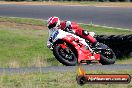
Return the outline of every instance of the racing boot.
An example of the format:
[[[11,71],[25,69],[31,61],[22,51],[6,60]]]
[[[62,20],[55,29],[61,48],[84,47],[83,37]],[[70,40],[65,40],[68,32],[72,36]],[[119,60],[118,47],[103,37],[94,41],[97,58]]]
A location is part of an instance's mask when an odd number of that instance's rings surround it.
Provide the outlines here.
[[[96,49],[99,45],[99,42],[95,41],[97,42],[93,43],[92,44],[93,49],[95,47]]]
[[[95,52],[98,51],[99,44],[100,43],[96,41],[95,43],[92,43],[92,48]]]

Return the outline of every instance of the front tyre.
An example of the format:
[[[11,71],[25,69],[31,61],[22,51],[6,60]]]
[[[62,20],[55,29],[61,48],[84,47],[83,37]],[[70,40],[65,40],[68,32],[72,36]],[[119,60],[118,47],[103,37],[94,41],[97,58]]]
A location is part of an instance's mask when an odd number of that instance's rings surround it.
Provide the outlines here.
[[[74,53],[72,49],[71,51],[71,48],[67,46],[68,47],[64,48],[60,45],[58,44],[56,45],[55,45],[53,49],[53,53],[56,59],[61,63],[67,66],[75,66],[77,63],[77,59],[75,53]]]

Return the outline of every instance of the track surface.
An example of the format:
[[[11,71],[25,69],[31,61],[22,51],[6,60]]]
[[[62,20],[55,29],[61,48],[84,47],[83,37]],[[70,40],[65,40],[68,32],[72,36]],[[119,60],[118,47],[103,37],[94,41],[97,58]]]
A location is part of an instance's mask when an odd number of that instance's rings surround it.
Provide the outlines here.
[[[38,67],[34,68],[33,67],[31,68],[0,68],[0,74],[7,74],[22,73],[35,73],[39,72],[43,73],[52,72],[68,72],[66,71],[71,72],[76,72],[78,67],[76,66],[54,66],[52,67],[48,67],[36,68]],[[93,70],[132,70],[132,64],[126,64],[120,65],[114,64],[116,65],[103,65],[105,66],[99,65],[94,65],[82,66],[86,71]]]
[[[44,19],[48,19],[48,17],[53,16],[53,15],[58,16],[63,20],[69,20],[78,22],[87,23],[91,23],[104,26],[117,27],[123,28],[132,29],[132,8],[125,8],[107,7],[101,7],[83,6],[57,6],[39,5],[13,5],[9,4],[11,5],[0,5],[0,16],[6,16],[23,17],[37,18]]]

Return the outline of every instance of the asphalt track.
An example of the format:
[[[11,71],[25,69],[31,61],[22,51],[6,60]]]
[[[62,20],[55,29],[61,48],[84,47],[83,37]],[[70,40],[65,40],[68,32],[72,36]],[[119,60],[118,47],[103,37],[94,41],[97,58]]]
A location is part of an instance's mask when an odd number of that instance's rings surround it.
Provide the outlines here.
[[[59,17],[63,20],[69,20],[84,23],[90,23],[98,25],[113,27],[117,27],[121,28],[132,29],[132,8],[128,8],[114,7],[103,7],[85,6],[57,6],[39,5],[13,5],[9,4],[11,5],[0,5],[0,16],[5,16],[22,17],[36,18],[43,19],[48,19],[49,17],[54,15]]]
[[[0,74],[12,74],[27,73],[40,73],[55,72],[77,72],[78,68],[78,66],[53,66],[49,67],[40,67],[42,68],[38,67],[24,68],[0,68]],[[87,71],[92,71],[90,70],[94,71],[92,70],[96,71],[95,70],[101,71],[100,70],[108,71],[117,70],[115,71],[122,70],[132,70],[132,64],[117,64],[119,65],[115,64],[113,65],[103,65],[105,66],[99,65],[90,65],[80,66]]]
[[[99,25],[114,27],[118,27],[123,28],[132,29],[132,8],[123,8],[105,7],[101,7],[77,6],[68,6],[70,7],[64,6],[52,6],[40,5],[42,6],[36,5],[0,5],[0,16],[5,16],[20,17],[35,18],[44,19],[48,19],[49,17],[53,15],[58,16],[63,20],[69,20],[84,23],[91,23]],[[75,66],[69,67],[71,66],[62,66],[58,67],[53,66],[53,67],[33,68],[35,67],[27,68],[0,68],[0,74],[5,74],[24,73],[41,72],[43,73],[52,71],[59,72],[63,72],[70,71],[75,72],[77,67]],[[104,65],[106,66],[98,65],[93,65],[85,66],[83,67],[87,70],[132,70],[132,64],[117,64],[113,65]]]

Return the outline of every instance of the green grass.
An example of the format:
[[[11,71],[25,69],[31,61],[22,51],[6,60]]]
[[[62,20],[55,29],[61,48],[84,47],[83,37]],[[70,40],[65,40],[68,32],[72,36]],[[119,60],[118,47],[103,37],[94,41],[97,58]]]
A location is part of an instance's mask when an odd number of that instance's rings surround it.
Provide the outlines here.
[[[11,22],[12,23],[13,22],[23,24],[27,24],[34,25],[43,26],[45,23],[46,22],[41,20],[29,18],[24,18],[10,17],[1,17],[0,15],[0,22]]]
[[[86,30],[95,32],[97,35],[102,35],[100,34],[105,35],[123,35],[132,34],[132,31],[125,30],[121,29],[112,28],[108,28],[95,26],[91,24],[87,25],[88,24],[80,24],[82,28],[84,28]]]
[[[4,17],[0,17],[0,22],[2,22],[9,22],[14,23],[14,21],[16,26],[16,23],[20,25],[16,27],[6,24],[2,25],[2,23],[0,25],[0,67],[39,67],[52,66],[56,66],[61,65],[54,57],[52,53],[46,46],[47,39],[48,35],[48,29],[47,31],[45,27],[46,23],[41,20],[32,19],[24,18],[14,18]],[[89,31],[93,31],[98,34],[132,34],[132,31],[122,30],[110,29],[108,28],[98,27],[87,25],[82,25],[81,23],[81,25],[84,29],[88,29]],[[32,24],[33,26],[37,25],[38,26],[42,25],[44,26],[44,30],[35,30],[34,27],[30,28],[29,28],[25,26],[23,28],[23,24],[21,27],[21,23],[28,24]],[[123,60],[122,62],[119,63],[123,63]],[[26,30],[23,29],[26,28]],[[132,58],[131,59],[128,60],[131,60]]]
[[[4,74],[0,76],[0,87],[3,88],[131,88],[132,86],[132,82],[128,84],[106,84],[108,85],[104,84],[86,84],[82,86],[78,85],[76,81],[76,79],[77,73],[73,72],[67,72],[63,73],[59,72],[49,72],[47,73],[35,73],[27,74],[21,73],[23,74],[6,75]],[[127,70],[119,71],[91,71],[93,70],[89,71],[88,70],[87,74],[96,74],[94,73],[99,74],[132,74],[132,71]]]
[[[132,57],[126,57],[122,58],[116,61],[117,64],[132,64]]]
[[[9,67],[15,65],[13,66],[21,67],[32,66],[36,66],[40,64],[40,65],[45,66],[57,65],[60,63],[57,63],[57,62],[53,56],[51,51],[46,47],[47,34],[47,30],[18,30],[0,29],[0,61],[0,67]]]

